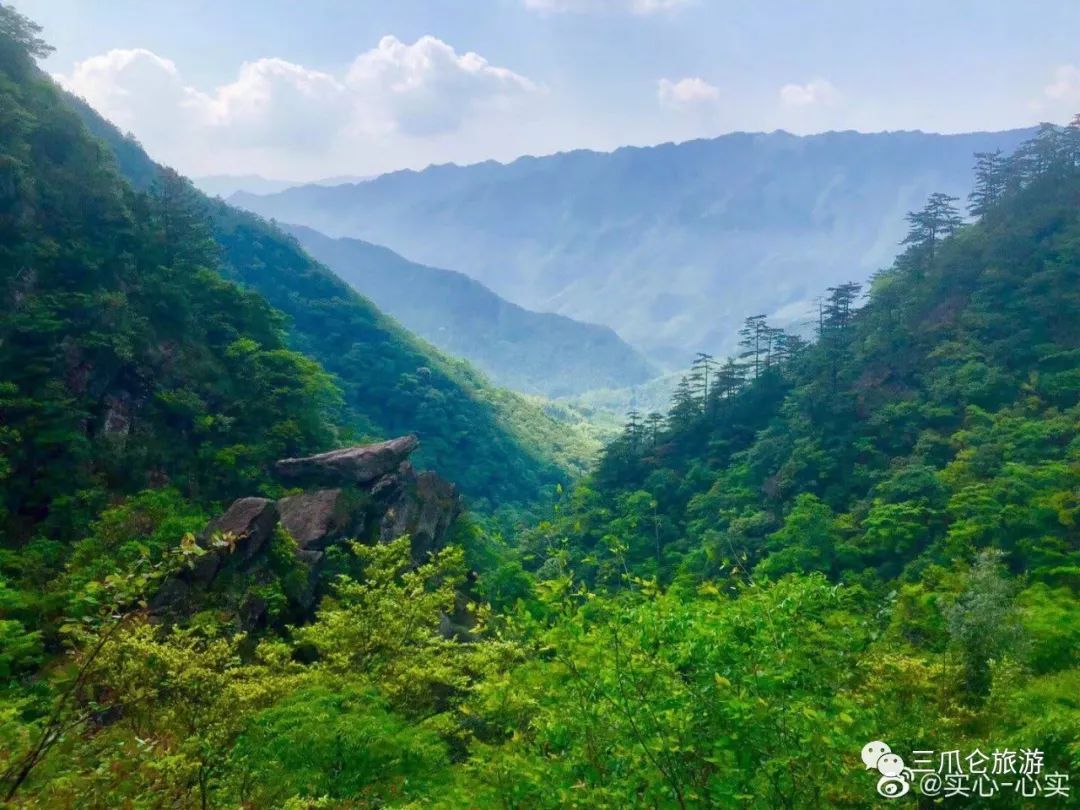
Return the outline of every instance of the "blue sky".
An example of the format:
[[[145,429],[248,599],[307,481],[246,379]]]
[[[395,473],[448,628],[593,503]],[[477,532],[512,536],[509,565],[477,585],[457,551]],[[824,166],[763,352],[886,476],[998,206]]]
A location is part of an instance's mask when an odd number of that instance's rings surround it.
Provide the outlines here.
[[[583,147],[603,149],[715,135],[730,131],[783,129],[803,133],[832,129],[960,131],[1027,126],[1040,120],[1067,121],[1080,107],[1080,3],[1073,0],[886,2],[871,0],[715,2],[708,0],[508,0],[352,2],[328,0],[15,0],[13,6],[40,23],[56,50],[44,67],[143,142],[154,156],[190,174],[247,173],[290,179],[373,173],[443,162],[472,162]]]

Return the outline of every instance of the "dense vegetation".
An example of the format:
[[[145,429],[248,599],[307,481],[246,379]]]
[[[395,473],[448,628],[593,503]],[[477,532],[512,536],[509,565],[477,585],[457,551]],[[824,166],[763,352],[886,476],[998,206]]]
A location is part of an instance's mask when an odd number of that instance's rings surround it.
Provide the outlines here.
[[[338,396],[328,376],[309,360],[284,347],[282,318],[262,299],[239,289],[213,272],[216,261],[208,227],[193,210],[176,176],[164,177],[145,193],[134,193],[115,172],[109,152],[86,135],[78,119],[10,38],[0,38],[0,277],[5,313],[0,325],[0,474],[4,486],[0,522],[8,542],[24,541],[35,532],[62,540],[78,534],[114,493],[173,482],[195,499],[222,500],[256,489],[264,466],[279,456],[325,448],[334,438],[331,418]]]
[[[634,415],[592,475],[564,493],[550,519],[507,541],[461,519],[452,544],[416,565],[407,540],[354,549],[355,561],[307,622],[242,634],[229,616],[209,609],[177,623],[150,617],[145,603],[168,573],[203,553],[191,538],[205,523],[210,487],[226,493],[280,441],[304,448],[333,440],[334,389],[316,365],[282,346],[280,320],[266,304],[204,268],[206,240],[184,184],[166,178],[145,195],[121,185],[99,145],[85,137],[26,56],[42,48],[30,23],[1,8],[0,234],[6,289],[21,328],[2,332],[4,386],[2,482],[9,525],[0,564],[0,766],[6,800],[25,807],[755,807],[866,807],[878,798],[858,755],[865,742],[884,738],[897,750],[1043,750],[1046,772],[1075,773],[1080,762],[1080,548],[1076,535],[1080,500],[1080,127],[1045,127],[1014,155],[980,154],[968,225],[945,194],[911,215],[905,251],[873,280],[865,306],[856,283],[829,289],[812,343],[750,317],[741,335],[742,355],[719,365],[704,354],[678,389],[669,414]],[[165,447],[105,402],[141,380]],[[990,800],[953,796],[954,806],[1077,806],[1072,794],[1023,801],[1011,784]],[[62,334],[93,361],[85,390],[70,382]],[[29,506],[62,495],[79,503],[60,526],[33,515]],[[474,623],[463,637],[448,638],[441,625],[468,600]],[[169,486],[154,473],[162,456],[170,466]]]
[[[621,388],[643,384],[655,375],[655,368],[608,328],[579,322],[553,313],[532,312],[503,299],[478,282],[461,273],[413,263],[387,249],[355,239],[333,239],[303,226],[283,226],[316,258],[408,328],[450,354],[464,358],[488,374],[495,383],[526,394],[563,397],[596,389]]]
[[[534,500],[540,490],[564,480],[567,472],[580,472],[598,448],[590,433],[577,426],[557,422],[528,400],[492,386],[468,364],[449,358],[409,333],[303,251],[296,240],[256,216],[200,194],[171,173],[156,166],[133,139],[126,137],[80,100],[64,96],[89,129],[112,150],[121,173],[137,188],[150,188],[168,177],[195,210],[209,220],[218,250],[218,273],[257,293],[288,318],[285,324],[287,345],[313,359],[332,375],[345,400],[344,421],[356,437],[384,437],[413,432],[422,439],[418,463],[436,468],[455,481],[474,503],[481,507]]]

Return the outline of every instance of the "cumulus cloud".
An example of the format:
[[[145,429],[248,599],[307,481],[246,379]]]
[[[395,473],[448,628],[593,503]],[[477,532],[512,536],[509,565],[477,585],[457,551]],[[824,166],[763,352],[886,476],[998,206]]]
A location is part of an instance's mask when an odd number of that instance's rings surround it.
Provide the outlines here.
[[[720,96],[719,89],[699,77],[687,77],[674,81],[665,78],[658,81],[657,86],[658,99],[662,105],[674,109],[682,110],[712,105],[718,101]]]
[[[790,83],[783,86],[779,92],[781,101],[785,106],[795,108],[826,107],[836,106],[840,99],[840,94],[828,80],[817,78],[804,84]]]
[[[530,9],[550,13],[578,13],[601,12],[627,12],[638,15],[648,15],[673,10],[690,4],[694,0],[524,0],[525,6]]]
[[[407,134],[420,136],[447,132],[460,126],[463,118],[478,107],[505,108],[516,99],[541,90],[532,81],[506,68],[494,66],[477,53],[470,52],[460,55],[448,44],[432,36],[423,36],[410,46],[391,36],[384,36],[376,48],[357,57],[348,72],[346,83],[357,98],[364,100],[364,114],[376,113],[385,117],[383,122]]]
[[[56,77],[64,87],[80,96],[122,128],[130,130],[139,129],[147,137],[170,132],[190,118],[200,125],[208,123],[209,99],[183,83],[176,64],[145,49],[116,49],[77,63],[69,75]]]
[[[1044,87],[1040,96],[1031,103],[1032,109],[1039,114],[1051,119],[1064,120],[1080,112],[1080,68],[1070,63],[1056,67],[1053,80]]]
[[[342,75],[333,75],[274,57],[241,64],[234,81],[204,90],[188,84],[175,63],[146,49],[117,49],[76,63],[69,73],[55,77],[64,87],[81,96],[120,127],[135,133],[158,158],[183,165],[193,151],[221,149],[275,151],[318,149],[392,135],[421,138],[454,132],[476,118],[504,113],[522,99],[544,89],[512,70],[493,65],[475,52],[457,53],[452,46],[430,35],[409,44],[387,35],[372,49],[358,55]]]

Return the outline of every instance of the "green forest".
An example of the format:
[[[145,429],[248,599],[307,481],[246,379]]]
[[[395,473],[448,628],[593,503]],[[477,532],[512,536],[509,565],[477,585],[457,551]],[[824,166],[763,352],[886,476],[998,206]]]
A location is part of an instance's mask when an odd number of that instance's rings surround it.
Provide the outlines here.
[[[0,6],[0,803],[25,808],[862,808],[883,804],[859,751],[878,739],[905,755],[917,751],[1040,754],[1039,769],[1000,769],[992,794],[978,778],[935,800],[915,787],[896,806],[1080,807],[1064,776],[1080,770],[1080,126],[1045,125],[1013,154],[977,153],[969,199],[936,194],[906,218],[910,230],[893,265],[872,278],[823,290],[811,334],[794,334],[748,312],[736,357],[697,356],[666,412],[634,413],[608,445],[561,410],[491,386],[478,372],[414,337],[312,259],[274,224],[206,197],[58,86],[34,63],[50,49],[34,22]],[[463,503],[430,544],[372,533],[371,520],[346,540],[316,551],[281,519],[262,545],[206,526],[239,498],[282,505],[305,494],[274,462],[411,434],[420,440],[414,461],[457,485]],[[383,509],[374,473],[346,496],[390,527],[399,506]],[[408,493],[428,486],[401,472]]]

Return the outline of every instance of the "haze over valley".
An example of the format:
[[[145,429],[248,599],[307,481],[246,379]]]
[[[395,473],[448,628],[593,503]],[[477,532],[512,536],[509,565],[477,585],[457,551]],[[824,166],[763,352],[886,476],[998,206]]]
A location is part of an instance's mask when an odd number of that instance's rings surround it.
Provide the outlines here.
[[[934,191],[966,195],[975,151],[1012,150],[1031,130],[947,136],[913,132],[867,134],[843,132],[801,137],[786,133],[725,135],[714,139],[604,152],[579,151],[539,158],[524,157],[507,164],[448,165],[384,175],[362,184],[299,186],[269,196],[238,192],[229,201],[268,217],[309,226],[328,235],[356,237],[383,245],[414,261],[463,272],[522,307],[608,326],[654,361],[670,369],[683,368],[698,350],[721,355],[735,353],[739,327],[747,314],[766,314],[771,321],[797,328],[815,312],[814,300],[828,287],[850,279],[864,281],[889,263],[906,231],[904,216]]]

